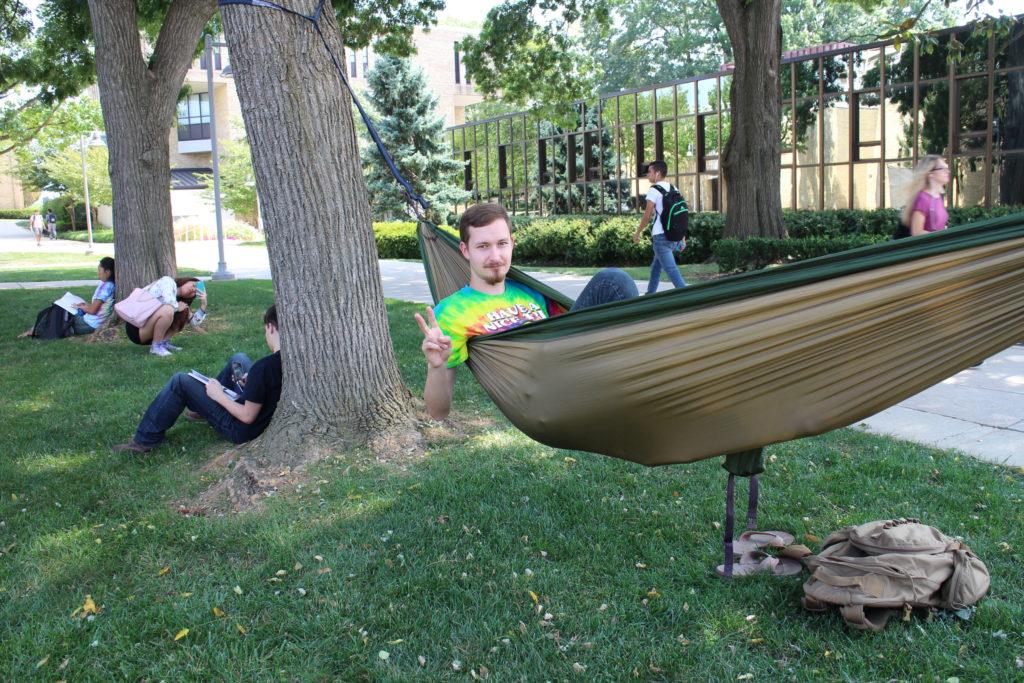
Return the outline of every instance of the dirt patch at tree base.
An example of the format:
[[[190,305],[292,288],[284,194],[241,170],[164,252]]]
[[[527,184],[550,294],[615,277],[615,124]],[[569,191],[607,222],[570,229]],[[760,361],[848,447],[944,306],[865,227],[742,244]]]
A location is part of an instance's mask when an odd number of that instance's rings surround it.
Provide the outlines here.
[[[200,473],[222,475],[220,479],[195,498],[176,503],[179,512],[201,516],[260,511],[269,498],[300,488],[310,481],[312,468],[324,460],[344,454],[391,465],[395,474],[401,476],[407,466],[424,458],[431,449],[463,441],[474,433],[493,426],[495,422],[489,418],[457,415],[440,422],[430,419],[422,409],[422,405],[417,405],[416,410],[407,424],[369,438],[360,440],[329,434],[311,434],[294,426],[278,426],[273,435],[267,434],[249,443],[230,448],[200,468]]]

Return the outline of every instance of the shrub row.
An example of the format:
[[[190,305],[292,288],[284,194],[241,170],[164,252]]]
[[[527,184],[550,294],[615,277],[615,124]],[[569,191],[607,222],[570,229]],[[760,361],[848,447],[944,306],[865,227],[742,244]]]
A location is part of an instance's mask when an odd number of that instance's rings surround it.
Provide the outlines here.
[[[726,272],[763,268],[773,263],[802,260],[839,252],[880,242],[890,239],[889,235],[855,234],[848,235],[804,237],[800,238],[780,239],[753,237],[744,240],[730,239],[721,239],[713,244],[713,254],[720,270]]]
[[[28,208],[26,209],[4,209],[0,210],[0,219],[11,219],[18,220],[30,218],[34,211],[34,209]]]
[[[897,211],[891,209],[869,211],[849,210],[810,211],[804,210],[785,210],[783,215],[789,236],[788,240],[729,240],[721,246],[725,215],[718,213],[696,213],[691,215],[687,249],[678,255],[684,263],[701,263],[713,258],[717,260],[721,269],[726,271],[760,267],[778,261],[805,259],[882,241],[890,237],[898,223]],[[639,214],[616,216],[586,214],[542,217],[530,216],[513,216],[516,241],[516,262],[540,265],[625,266],[647,265],[651,259],[650,243],[646,238],[638,244],[632,242],[631,237],[639,221]],[[414,222],[374,223],[380,258],[419,258]],[[950,224],[956,225],[1021,211],[1024,207],[969,207],[950,209]]]

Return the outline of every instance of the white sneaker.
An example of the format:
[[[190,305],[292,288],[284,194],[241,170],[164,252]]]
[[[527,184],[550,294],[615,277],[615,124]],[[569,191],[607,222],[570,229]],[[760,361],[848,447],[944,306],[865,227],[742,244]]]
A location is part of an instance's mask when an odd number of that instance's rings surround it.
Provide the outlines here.
[[[162,344],[164,348],[170,351],[181,351],[183,348],[172,344],[168,341],[164,341]]]
[[[164,345],[159,343],[154,343],[156,344],[152,344],[149,353],[160,356],[170,356],[172,355],[171,351],[167,349]]]

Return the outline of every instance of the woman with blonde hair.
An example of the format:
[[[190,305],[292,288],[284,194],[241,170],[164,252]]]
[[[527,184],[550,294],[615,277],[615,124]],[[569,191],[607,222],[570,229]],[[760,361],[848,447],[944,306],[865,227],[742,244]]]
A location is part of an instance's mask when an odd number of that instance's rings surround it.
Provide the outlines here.
[[[894,238],[916,236],[943,230],[947,227],[948,215],[944,203],[944,189],[950,180],[950,169],[942,155],[929,154],[923,157],[914,169],[909,181],[903,190],[901,220]]]

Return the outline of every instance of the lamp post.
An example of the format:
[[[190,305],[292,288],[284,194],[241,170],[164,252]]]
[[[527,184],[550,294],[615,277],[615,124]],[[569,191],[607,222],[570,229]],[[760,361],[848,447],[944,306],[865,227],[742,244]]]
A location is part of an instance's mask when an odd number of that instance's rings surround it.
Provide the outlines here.
[[[206,34],[204,39],[206,58],[206,65],[210,122],[211,151],[214,185],[215,215],[219,258],[218,267],[211,277],[215,280],[232,280],[236,277],[226,269],[221,206],[220,181],[216,126],[216,116],[214,100],[213,77],[214,59],[213,48],[227,45],[223,43],[216,43],[210,34]]]
[[[101,134],[97,131],[93,131],[88,137],[88,143],[87,145],[85,133],[80,134],[80,150],[82,163],[84,198],[86,213],[86,219],[88,239],[88,245],[85,254],[92,254],[94,249],[93,236],[91,217],[91,207],[89,193],[87,174],[86,147],[104,146]]]

